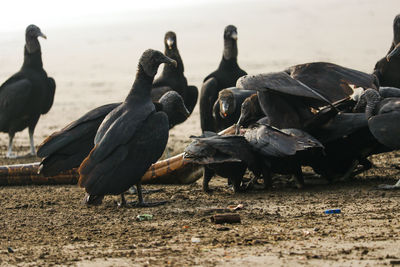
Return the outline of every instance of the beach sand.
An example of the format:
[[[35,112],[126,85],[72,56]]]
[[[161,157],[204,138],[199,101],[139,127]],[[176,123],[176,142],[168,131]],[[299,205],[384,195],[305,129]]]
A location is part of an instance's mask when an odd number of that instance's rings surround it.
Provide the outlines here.
[[[216,179],[211,183],[216,190],[212,196],[202,193],[199,182],[189,186],[167,186],[165,192],[155,197],[171,199],[166,208],[142,209],[116,209],[112,197],[106,198],[104,207],[88,208],[79,206],[79,199],[85,194],[75,186],[0,187],[2,198],[0,221],[0,265],[61,265],[96,266],[197,265],[202,266],[255,265],[267,262],[274,265],[310,264],[315,265],[347,265],[388,264],[400,255],[399,193],[380,193],[372,190],[380,182],[394,183],[398,172],[389,165],[399,163],[398,153],[374,157],[374,163],[381,168],[359,176],[356,181],[343,185],[311,187],[303,192],[293,189],[280,189],[266,193],[251,193],[237,196],[224,187],[225,179]],[[222,56],[224,26],[234,24],[238,29],[239,65],[250,74],[255,74],[282,70],[292,65],[317,61],[326,61],[371,73],[376,62],[385,55],[392,41],[392,22],[400,7],[398,0],[323,0],[274,0],[270,1],[205,1],[198,3],[185,2],[182,6],[142,9],[129,9],[94,17],[87,17],[84,24],[38,25],[49,38],[41,41],[44,69],[57,81],[55,101],[50,112],[39,119],[34,136],[36,145],[53,132],[97,106],[123,100],[131,87],[141,53],[148,48],[164,50],[163,39],[166,31],[175,30],[188,82],[200,88],[204,77],[216,69]],[[18,31],[3,32],[0,41],[0,81],[4,81],[21,67],[23,56],[24,28]],[[221,232],[209,222],[208,215],[201,212],[210,207],[223,207],[244,202],[243,224],[228,227],[227,232]],[[180,153],[190,141],[189,136],[200,133],[199,112],[197,106],[190,118],[170,131],[169,147],[173,154]],[[16,134],[15,147],[20,155],[29,152],[28,130]],[[150,213],[155,215],[155,221],[137,223],[134,218],[138,213]],[[343,215],[322,216],[322,210],[330,207],[342,207]],[[16,160],[1,159],[0,164],[6,164],[37,161],[34,156]],[[5,155],[8,142],[7,134],[0,133],[0,154]],[[7,246],[15,248],[16,254],[3,252]],[[201,243],[193,243],[190,237],[200,237]]]

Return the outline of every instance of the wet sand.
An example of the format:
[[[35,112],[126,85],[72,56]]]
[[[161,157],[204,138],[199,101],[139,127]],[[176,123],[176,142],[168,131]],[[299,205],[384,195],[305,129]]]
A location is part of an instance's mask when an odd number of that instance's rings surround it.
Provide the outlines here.
[[[265,262],[275,265],[309,264],[314,265],[347,265],[388,264],[400,257],[399,227],[400,197],[398,192],[387,193],[374,190],[377,184],[384,182],[394,183],[399,172],[391,166],[399,163],[399,156],[397,152],[373,158],[373,163],[379,167],[346,184],[312,186],[304,191],[292,190],[290,184],[267,192],[252,192],[237,196],[224,187],[225,179],[213,179],[212,186],[216,189],[212,195],[202,194],[199,182],[189,186],[165,186],[165,192],[149,197],[170,200],[165,208],[139,209],[116,209],[113,196],[106,198],[104,206],[86,209],[78,204],[84,192],[75,186],[15,187],[0,187],[2,197],[0,235],[0,265],[66,265],[105,266],[184,265],[221,266],[231,264],[248,266]],[[397,0],[379,1],[315,1],[224,1],[201,5],[155,9],[143,11],[128,10],[102,18],[89,18],[86,25],[39,25],[49,39],[41,41],[44,67],[57,83],[55,102],[49,113],[41,117],[35,132],[35,143],[39,144],[45,137],[96,106],[123,100],[132,85],[139,55],[147,48],[163,50],[163,39],[165,31],[172,30],[177,33],[179,49],[185,65],[185,74],[189,82],[200,89],[203,78],[217,67],[222,55],[222,32],[226,25],[233,24],[238,27],[239,65],[251,74],[281,70],[291,65],[316,61],[327,61],[371,73],[376,61],[386,54],[392,39],[392,22],[400,7]],[[0,80],[3,81],[18,70],[22,63],[24,38],[23,31],[3,33],[0,42]],[[230,204],[245,203],[246,208],[241,213],[243,224],[229,226],[227,231],[219,231],[203,211],[211,207],[224,208]],[[181,152],[189,140],[188,136],[201,133],[197,106],[189,120],[170,131],[169,146],[174,154]],[[28,131],[24,131],[16,134],[15,145],[21,155],[29,151]],[[344,212],[339,215],[327,216],[322,214],[323,209],[339,206]],[[148,222],[136,222],[135,216],[143,213],[152,213],[155,219]],[[8,140],[7,135],[0,132],[0,153],[4,156]],[[1,164],[37,161],[34,157],[15,160],[0,159]],[[191,237],[200,237],[201,243],[191,243]],[[16,253],[6,253],[8,245],[14,249]]]

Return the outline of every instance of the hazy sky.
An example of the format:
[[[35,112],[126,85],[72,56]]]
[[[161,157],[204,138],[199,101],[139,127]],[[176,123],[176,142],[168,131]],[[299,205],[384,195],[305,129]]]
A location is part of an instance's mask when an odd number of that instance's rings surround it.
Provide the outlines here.
[[[106,23],[112,21],[117,21],[122,16],[140,16],[144,14],[143,10],[154,9],[164,9],[189,6],[203,5],[213,0],[111,0],[39,0],[13,0],[2,4],[0,23],[0,32],[20,31],[25,29],[28,24],[46,25],[50,24],[55,27],[62,25],[71,25],[93,23],[97,23],[101,20]],[[235,2],[227,0],[218,0],[218,2]]]

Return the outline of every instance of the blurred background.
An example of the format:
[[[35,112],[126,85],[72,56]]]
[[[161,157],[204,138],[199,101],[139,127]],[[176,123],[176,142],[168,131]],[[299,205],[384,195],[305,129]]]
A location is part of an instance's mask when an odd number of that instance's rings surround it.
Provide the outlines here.
[[[35,134],[35,143],[39,144],[49,134],[82,115],[90,109],[102,104],[121,101],[125,98],[133,82],[138,60],[142,52],[148,48],[164,50],[163,39],[166,31],[176,31],[179,50],[185,66],[185,74],[189,83],[201,88],[202,79],[217,67],[222,56],[224,26],[234,24],[238,29],[239,65],[250,74],[281,70],[292,65],[315,61],[327,61],[371,73],[376,62],[385,55],[390,46],[393,37],[392,26],[393,19],[400,11],[400,0],[250,0],[243,1],[235,0],[196,0],[98,1],[82,1],[74,0],[64,1],[38,0],[34,1],[10,1],[3,5],[0,27],[0,80],[1,84],[22,66],[25,28],[30,24],[36,24],[48,36],[47,40],[40,39],[45,70],[56,80],[57,86],[54,105],[50,112],[39,120]],[[174,129],[170,135],[182,139],[200,132],[198,106],[190,120]],[[27,130],[16,134],[15,144],[25,146],[29,144]],[[8,141],[7,134],[0,133],[0,146],[5,147]]]

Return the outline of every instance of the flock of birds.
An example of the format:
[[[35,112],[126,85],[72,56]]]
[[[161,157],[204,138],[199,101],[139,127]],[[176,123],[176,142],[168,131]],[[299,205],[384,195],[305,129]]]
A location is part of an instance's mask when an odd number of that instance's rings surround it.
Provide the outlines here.
[[[209,181],[216,174],[227,178],[236,192],[243,191],[250,185],[266,188],[272,185],[273,173],[293,174],[298,188],[305,186],[301,166],[311,166],[316,173],[332,181],[349,177],[373,167],[367,156],[400,148],[400,128],[398,124],[400,116],[400,39],[400,14],[394,20],[394,37],[392,45],[386,56],[377,63],[373,73],[369,74],[330,63],[319,62],[296,65],[279,72],[254,75],[249,75],[238,66],[237,28],[231,24],[225,28],[223,57],[217,69],[205,78],[199,96],[197,87],[189,85],[184,75],[184,66],[177,47],[177,41],[175,32],[167,32],[164,39],[165,53],[149,49],[144,52],[140,58],[135,79],[125,101],[97,107],[46,138],[38,148],[37,155],[42,158],[39,172],[45,175],[53,175],[75,168],[79,168],[79,184],[87,193],[84,200],[85,204],[100,204],[105,196],[121,194],[121,203],[126,204],[124,192],[136,184],[139,201],[135,205],[152,206],[162,203],[145,203],[142,196],[141,178],[151,165],[160,158],[167,144],[169,129],[187,120],[199,101],[202,135],[195,137],[184,153],[184,160],[204,165],[203,191],[209,191]],[[0,86],[0,130],[9,134],[9,144],[6,157],[17,157],[12,150],[12,143],[15,133],[28,127],[32,155],[36,155],[33,139],[34,130],[41,114],[47,113],[52,106],[56,87],[54,79],[48,76],[43,68],[40,44],[37,37],[47,38],[36,25],[29,25],[26,30],[23,68]],[[248,169],[255,175],[249,183],[244,181],[243,176]],[[160,77],[154,79],[160,64],[165,64]],[[385,188],[400,188],[400,179],[396,184]],[[223,134],[216,134],[227,128]],[[264,181],[260,186],[258,180]]]

